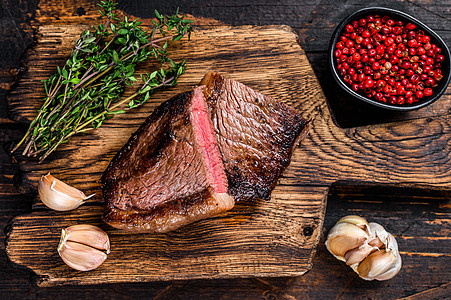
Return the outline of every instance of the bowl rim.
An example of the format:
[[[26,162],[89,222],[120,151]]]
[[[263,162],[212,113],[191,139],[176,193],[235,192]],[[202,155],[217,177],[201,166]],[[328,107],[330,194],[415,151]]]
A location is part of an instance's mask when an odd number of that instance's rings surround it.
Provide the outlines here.
[[[336,82],[349,94],[372,105],[383,108],[395,111],[409,111],[421,108],[431,104],[437,100],[443,95],[447,88],[451,79],[451,55],[448,46],[438,34],[426,25],[412,16],[401,11],[390,8],[380,7],[368,7],[366,8],[360,9],[349,15],[344,19],[340,23],[335,29],[332,35],[329,46],[329,66],[332,71],[333,76]],[[345,26],[351,21],[357,18],[357,16],[370,14],[371,13],[385,13],[395,15],[405,19],[412,23],[413,23],[429,34],[441,48],[442,50],[441,54],[445,56],[446,65],[442,64],[442,69],[447,69],[448,71],[442,82],[444,82],[441,88],[437,90],[437,93],[425,101],[419,101],[419,103],[415,105],[403,106],[397,106],[383,103],[366,97],[352,90],[342,79],[339,75],[336,66],[334,54],[334,49],[340,35],[343,31]]]

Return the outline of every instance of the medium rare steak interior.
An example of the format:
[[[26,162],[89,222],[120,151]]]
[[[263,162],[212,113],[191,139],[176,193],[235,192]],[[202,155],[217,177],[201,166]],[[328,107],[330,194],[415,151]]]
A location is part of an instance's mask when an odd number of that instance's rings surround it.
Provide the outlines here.
[[[293,149],[305,130],[307,123],[296,110],[261,94],[237,82],[210,72],[203,78],[199,87],[171,98],[159,106],[132,136],[125,146],[116,154],[102,177],[104,198],[106,204],[104,219],[110,225],[133,232],[166,232],[201,219],[207,218],[231,209],[237,200],[268,199],[280,176],[289,163]]]

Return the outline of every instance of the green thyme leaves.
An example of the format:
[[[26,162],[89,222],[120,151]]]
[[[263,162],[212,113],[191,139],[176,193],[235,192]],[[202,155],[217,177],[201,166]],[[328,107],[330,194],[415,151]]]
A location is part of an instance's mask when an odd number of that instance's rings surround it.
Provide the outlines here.
[[[82,32],[64,66],[57,68],[57,72],[44,81],[44,90],[46,95],[36,117],[31,123],[24,137],[12,151],[25,144],[23,155],[39,157],[41,162],[61,144],[67,142],[71,136],[97,128],[115,115],[124,113],[128,110],[141,106],[158,90],[175,86],[178,79],[186,70],[186,61],[176,62],[171,60],[167,49],[170,41],[176,41],[186,36],[189,38],[193,30],[191,26],[192,21],[176,13],[169,17],[155,11],[156,20],[151,21],[153,25],[149,31],[144,30],[139,20],[130,20],[126,17],[121,21],[115,12],[116,3],[112,0],[106,0],[99,3],[101,15],[106,18],[106,22]],[[124,99],[120,98],[126,86],[132,87],[137,81],[136,65],[150,59],[156,60],[159,65],[158,69],[146,74],[141,75],[142,85],[136,88],[135,93]]]

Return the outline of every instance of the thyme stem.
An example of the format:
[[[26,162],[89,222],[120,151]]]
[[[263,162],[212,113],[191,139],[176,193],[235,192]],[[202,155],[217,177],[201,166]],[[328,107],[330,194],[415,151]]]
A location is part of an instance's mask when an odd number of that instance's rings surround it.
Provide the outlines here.
[[[93,130],[115,115],[140,106],[149,100],[151,94],[160,89],[177,85],[177,78],[187,70],[185,61],[175,62],[169,58],[167,48],[169,40],[176,41],[190,35],[193,30],[191,26],[192,21],[185,19],[177,13],[171,16],[164,16],[155,11],[156,20],[150,32],[146,32],[137,20],[130,21],[126,16],[121,22],[114,11],[116,4],[113,0],[102,0],[99,4],[101,13],[106,19],[105,23],[82,32],[64,66],[57,68],[57,72],[48,78],[44,84],[46,95],[44,102],[23,137],[11,152],[16,151],[21,145],[25,145],[23,155],[38,156],[41,162],[55,151],[59,145],[68,141],[73,135]],[[127,86],[132,86],[137,81],[135,69],[138,64],[152,58],[160,64],[156,71],[140,75],[143,83],[132,95],[122,99],[121,96]]]

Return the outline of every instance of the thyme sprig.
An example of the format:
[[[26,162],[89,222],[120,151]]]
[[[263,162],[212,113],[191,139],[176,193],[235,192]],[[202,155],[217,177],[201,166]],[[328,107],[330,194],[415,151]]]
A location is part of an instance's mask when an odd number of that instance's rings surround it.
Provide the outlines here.
[[[121,21],[115,12],[116,3],[112,0],[104,0],[99,3],[100,8],[99,12],[106,18],[106,22],[82,32],[64,66],[57,68],[57,72],[43,82],[46,95],[36,117],[32,121],[25,135],[12,152],[24,144],[23,156],[38,156],[41,162],[61,144],[67,142],[71,136],[98,128],[108,119],[144,104],[159,89],[176,86],[178,78],[186,71],[186,61],[175,62],[169,58],[167,48],[170,41],[176,41],[186,36],[190,37],[193,30],[191,26],[192,20],[186,19],[177,12],[171,16],[165,16],[155,11],[156,20],[152,20],[152,29],[149,33],[141,27],[142,22],[137,19],[131,21],[126,17]],[[135,69],[138,64],[151,58],[156,59],[160,66],[152,72],[141,75],[143,83],[130,97],[120,99],[126,86],[132,86],[137,81]]]

